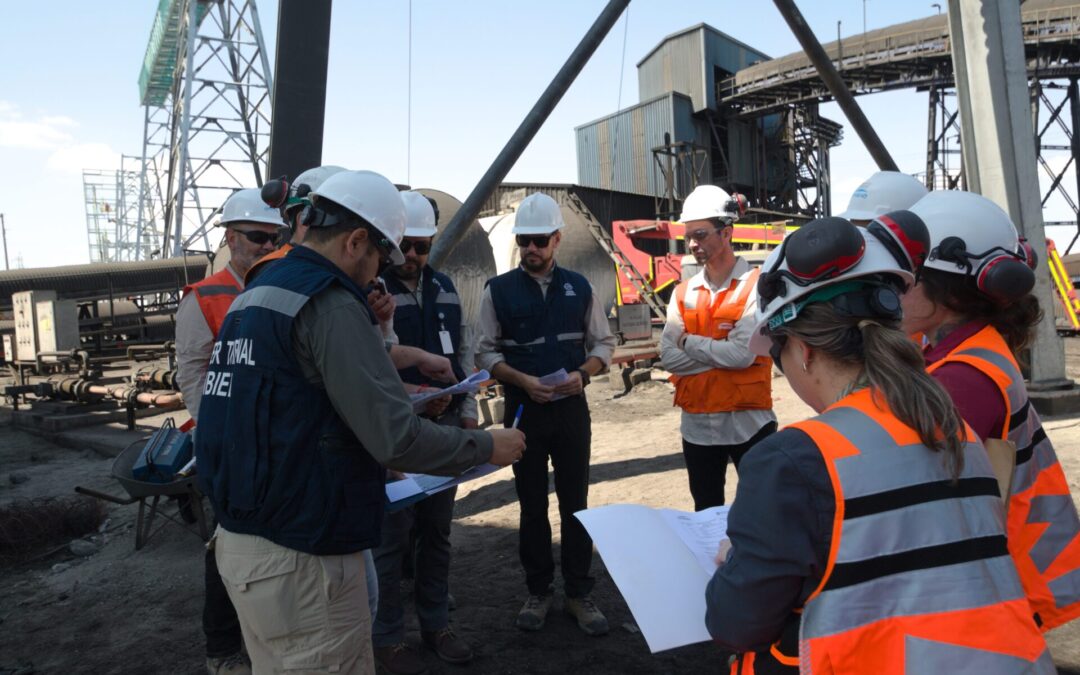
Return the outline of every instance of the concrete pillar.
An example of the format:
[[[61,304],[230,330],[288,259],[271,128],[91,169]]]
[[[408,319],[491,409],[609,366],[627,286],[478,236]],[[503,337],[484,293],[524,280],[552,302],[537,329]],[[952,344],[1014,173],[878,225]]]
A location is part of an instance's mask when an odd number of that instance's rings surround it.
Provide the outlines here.
[[[1040,264],[1045,262],[1045,237],[1026,66],[1018,0],[948,0],[954,70],[960,113],[963,157],[968,189],[992,199],[1008,213],[1021,232],[1040,254]],[[1053,307],[1055,302],[1047,265],[1041,264],[1037,268],[1035,293],[1045,314],[1031,351],[1031,389],[1068,388],[1072,384],[1066,379],[1063,344],[1056,332]]]

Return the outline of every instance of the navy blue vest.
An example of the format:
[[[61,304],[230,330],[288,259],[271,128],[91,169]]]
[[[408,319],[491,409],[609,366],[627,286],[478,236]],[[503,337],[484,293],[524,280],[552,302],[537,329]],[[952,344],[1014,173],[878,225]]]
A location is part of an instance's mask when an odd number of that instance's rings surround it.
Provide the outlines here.
[[[354,294],[375,325],[375,319],[360,288],[328,259],[301,245],[267,269],[234,301],[212,351],[195,440],[200,487],[210,500],[221,525],[229,531],[260,536],[286,547],[317,555],[346,554],[378,546],[383,513],[385,470],[370,456],[332,406],[325,390],[307,383],[293,349],[292,330],[295,317],[309,299],[335,283]]]
[[[461,341],[462,311],[458,294],[451,280],[445,275],[425,266],[422,271],[420,291],[422,299],[422,307],[418,305],[412,291],[391,272],[384,276],[387,289],[395,298],[394,331],[402,345],[417,347],[448,358],[458,379],[462,381],[466,376],[457,357]],[[407,383],[445,387],[445,383],[437,382],[423,375],[415,367],[398,371],[401,379]],[[453,350],[453,354],[445,354],[438,334],[445,329],[450,335]],[[459,395],[453,401],[451,407],[458,405],[465,396]]]
[[[539,283],[523,270],[519,268],[490,279],[488,283],[497,319],[500,325],[501,337],[497,346],[505,358],[508,365],[521,372],[535,376],[542,376],[563,368],[570,372],[580,367],[587,360],[584,338],[593,289],[584,276],[556,265],[553,269],[553,277],[545,298]]]

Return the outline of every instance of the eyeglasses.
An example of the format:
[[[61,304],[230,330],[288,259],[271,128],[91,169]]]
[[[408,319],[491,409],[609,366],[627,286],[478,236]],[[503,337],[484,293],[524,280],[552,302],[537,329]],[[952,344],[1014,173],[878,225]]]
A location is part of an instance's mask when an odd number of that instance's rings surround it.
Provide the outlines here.
[[[428,241],[414,241],[407,239],[403,239],[399,246],[399,248],[403,255],[415,250],[416,254],[421,256],[429,253],[432,247],[432,242]]]
[[[693,241],[697,243],[700,243],[706,239],[709,235],[718,230],[715,228],[702,228],[687,232],[686,231],[685,238]]]
[[[235,232],[244,236],[252,243],[259,246],[265,245],[267,243],[271,243],[276,246],[279,242],[281,238],[281,233],[276,231],[272,233],[259,230],[242,230],[234,228]]]
[[[777,334],[771,334],[770,337],[772,342],[769,351],[769,355],[780,372],[783,373],[783,368],[781,362],[781,355],[786,345],[788,336],[782,333]]]
[[[552,236],[551,234],[541,235],[520,235],[516,235],[516,242],[519,247],[524,248],[528,248],[530,244],[535,245],[537,249],[545,249],[549,244]]]

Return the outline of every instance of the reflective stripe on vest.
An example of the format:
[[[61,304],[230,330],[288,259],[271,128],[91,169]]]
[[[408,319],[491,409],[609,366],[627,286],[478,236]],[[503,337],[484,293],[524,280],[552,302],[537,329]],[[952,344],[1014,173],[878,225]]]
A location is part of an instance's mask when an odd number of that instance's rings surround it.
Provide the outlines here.
[[[1044,632],[1080,616],[1080,522],[1063,469],[1034,409],[1029,400],[1021,371],[1005,341],[995,328],[987,326],[961,344],[947,356],[927,368],[931,373],[947,363],[965,363],[985,374],[999,387],[1006,407],[1006,424],[997,437],[1013,442],[1017,447],[1016,467],[1013,473],[1007,527],[1009,546],[1032,609],[1036,613]]]
[[[676,387],[674,404],[688,413],[696,414],[758,409],[771,409],[771,360],[767,357],[757,357],[749,367],[738,370],[715,368],[693,375],[674,375],[670,378]],[[702,287],[695,293],[687,293],[689,281],[681,282],[675,290],[676,301],[685,326],[686,333],[721,340],[726,337],[743,315],[760,273],[760,269],[754,269],[719,293],[714,300],[708,288]]]
[[[231,271],[228,267],[194,284],[185,287],[183,293],[195,292],[200,308],[214,338],[218,336],[225,317],[233,300],[243,289]]]
[[[974,440],[963,444],[964,465],[956,483],[943,456],[922,444],[915,431],[898,420],[866,389],[847,396],[818,417],[792,426],[809,435],[822,454],[835,492],[836,508],[828,562],[821,582],[805,603],[800,631],[799,656],[801,673],[870,673],[881,674],[971,672],[969,663],[986,663],[985,673],[1054,673],[1054,668],[1044,641],[1030,615],[1019,578],[1007,552],[1003,508],[996,492],[996,481],[984,449]]]

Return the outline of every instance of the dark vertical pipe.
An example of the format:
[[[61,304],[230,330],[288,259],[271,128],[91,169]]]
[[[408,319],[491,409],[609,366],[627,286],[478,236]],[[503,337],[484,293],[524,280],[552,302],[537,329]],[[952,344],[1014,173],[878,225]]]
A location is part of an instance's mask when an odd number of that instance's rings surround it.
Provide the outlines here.
[[[273,87],[271,135],[269,153],[269,177],[287,176],[294,177],[302,171],[321,164],[326,97],[326,85],[332,0],[280,0],[278,12],[277,47]]]
[[[445,229],[435,241],[430,257],[430,264],[436,269],[466,234],[469,226],[475,218],[483,204],[513,166],[628,5],[631,0],[610,0],[607,5],[520,125]]]
[[[774,0],[775,4],[818,72],[820,77],[881,170],[886,171],[899,171],[897,166],[845,84],[798,9],[793,0]]]

